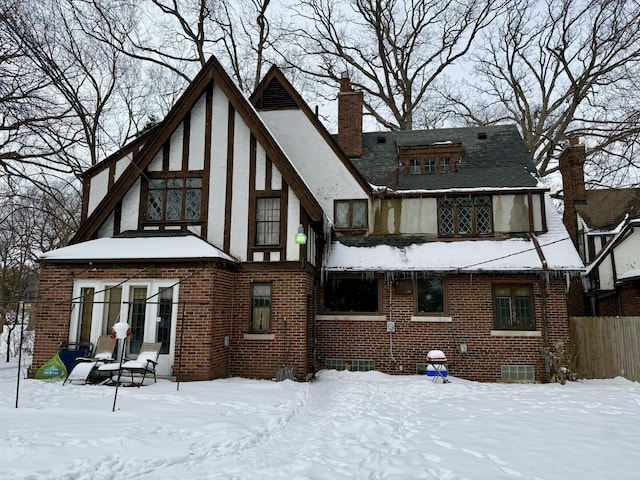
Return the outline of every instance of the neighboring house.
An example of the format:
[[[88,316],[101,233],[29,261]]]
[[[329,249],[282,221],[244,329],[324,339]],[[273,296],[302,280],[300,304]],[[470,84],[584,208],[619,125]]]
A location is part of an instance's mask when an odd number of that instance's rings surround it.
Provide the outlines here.
[[[562,153],[560,163],[564,186],[565,222],[583,261],[587,266],[583,279],[584,301],[584,313],[593,315],[616,316],[640,316],[640,230],[640,188],[615,188],[586,190],[583,169],[585,158],[585,147],[574,140]]]
[[[342,81],[339,97],[339,132],[335,140],[279,70],[272,67],[249,100],[243,96],[214,58],[209,61],[160,125],[85,173],[83,222],[71,245],[42,256],[34,370],[52,356],[60,341],[95,340],[120,319],[132,325],[127,354],[134,355],[143,341],[163,341],[159,373],[175,372],[184,380],[210,379],[232,375],[271,378],[282,365],[293,367],[299,379],[325,368],[375,369],[390,373],[413,373],[424,370],[428,350],[440,349],[448,355],[450,373],[483,381],[545,379],[544,349],[569,338],[566,297],[567,283],[585,269],[548,197],[548,190],[538,182],[533,161],[515,127],[507,126],[404,132],[362,133],[362,93],[352,91],[348,78]]]

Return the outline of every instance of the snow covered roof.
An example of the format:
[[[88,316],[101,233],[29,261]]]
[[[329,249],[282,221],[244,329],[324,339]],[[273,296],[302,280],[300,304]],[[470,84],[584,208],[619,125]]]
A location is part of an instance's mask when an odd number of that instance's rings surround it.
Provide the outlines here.
[[[337,241],[333,242],[324,267],[328,271],[409,271],[474,272],[489,271],[508,272],[541,271],[545,269],[533,240],[521,238],[512,238],[505,240],[431,241],[411,244],[407,246],[381,245],[367,247],[346,245]],[[559,216],[546,196],[546,208],[548,232],[537,236],[538,241],[548,269],[552,271],[579,272],[584,271],[584,266]]]
[[[631,218],[627,215],[619,225],[609,232],[614,234],[614,236],[597,255],[592,262],[588,265],[584,274],[588,276],[595,269],[597,269],[602,262],[610,253],[624,236],[628,229],[640,226],[640,217],[636,218]],[[633,278],[633,272],[627,272],[627,274],[631,274],[632,276],[626,278],[624,273],[617,278],[620,280],[629,280]]]
[[[150,236],[101,238],[80,243],[48,252],[41,256],[41,262],[60,262],[91,261],[98,262],[102,261],[135,260],[189,260],[220,259],[236,263],[236,260],[216,247],[193,235],[177,235],[173,236]]]
[[[637,270],[631,270],[626,272],[622,274],[618,277],[618,280],[624,282],[624,281],[628,281],[635,280],[640,278],[640,269],[635,269]]]

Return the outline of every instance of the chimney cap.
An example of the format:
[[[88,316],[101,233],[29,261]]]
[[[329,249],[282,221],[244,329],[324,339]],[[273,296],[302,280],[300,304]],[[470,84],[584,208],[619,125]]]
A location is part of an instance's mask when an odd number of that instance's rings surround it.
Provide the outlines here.
[[[346,80],[350,79],[350,77],[348,71],[343,71],[341,74],[341,79],[348,79]]]

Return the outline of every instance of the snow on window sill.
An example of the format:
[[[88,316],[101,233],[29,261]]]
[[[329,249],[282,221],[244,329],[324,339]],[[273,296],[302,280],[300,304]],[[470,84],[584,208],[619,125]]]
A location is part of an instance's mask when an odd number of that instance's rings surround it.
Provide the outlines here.
[[[274,340],[275,338],[275,334],[246,333],[244,335],[244,339],[247,340]]]
[[[316,317],[318,321],[335,320],[362,321],[386,321],[387,319],[385,315],[366,314],[362,315],[342,314],[323,314]]]
[[[526,330],[522,331],[516,330],[491,330],[491,336],[514,337],[541,337],[541,331],[532,331]]]
[[[418,316],[411,316],[411,322],[428,322],[445,323],[452,322],[452,316],[435,316],[422,315]]]

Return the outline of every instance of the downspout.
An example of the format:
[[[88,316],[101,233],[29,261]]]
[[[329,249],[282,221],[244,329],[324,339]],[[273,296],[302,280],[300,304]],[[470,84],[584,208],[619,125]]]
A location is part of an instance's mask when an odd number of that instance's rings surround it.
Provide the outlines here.
[[[529,235],[533,242],[543,267],[544,274],[541,278],[541,301],[542,317],[543,339],[543,352],[547,352],[549,348],[548,323],[547,292],[546,292],[549,282],[549,275],[547,262],[538,240],[532,230]],[[544,359],[545,363],[545,373],[547,377],[548,382],[554,373],[550,371],[550,364],[548,356],[548,353],[545,353]]]
[[[543,347],[547,348],[549,346],[548,327],[547,302],[547,295],[546,291],[549,283],[549,274],[547,262],[536,235],[530,231],[529,236],[533,242],[543,268],[544,275],[541,279],[541,300],[542,316],[543,338]]]
[[[389,291],[389,323],[393,322],[393,302],[392,297],[393,293],[393,281],[391,276],[387,273],[387,283]],[[391,328],[388,328],[389,332],[390,348],[390,357],[394,365],[394,372],[397,368],[397,362],[394,356],[393,351],[393,334],[395,330],[395,327]]]

